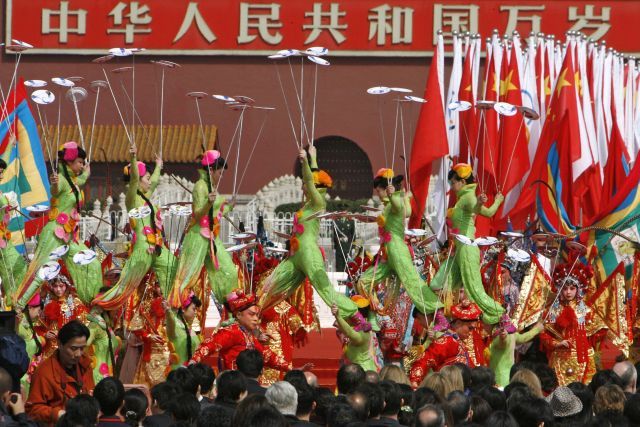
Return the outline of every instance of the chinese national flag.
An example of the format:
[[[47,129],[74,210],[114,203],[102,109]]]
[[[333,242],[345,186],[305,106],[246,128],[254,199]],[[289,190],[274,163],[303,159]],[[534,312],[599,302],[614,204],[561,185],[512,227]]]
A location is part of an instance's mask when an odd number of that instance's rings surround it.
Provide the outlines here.
[[[440,38],[431,65],[426,86],[424,97],[428,102],[422,106],[418,120],[410,157],[409,170],[411,186],[414,197],[414,204],[409,227],[419,229],[424,212],[431,174],[433,162],[447,155],[448,151],[447,133],[445,121],[443,73],[444,63],[442,38]]]
[[[460,152],[459,161],[469,163],[475,151],[477,139],[477,120],[475,107],[468,110],[459,112],[460,130]],[[473,65],[475,56],[480,54],[475,48],[475,43],[469,47],[465,59],[458,97],[460,101],[467,101],[474,106],[476,100],[473,91]]]

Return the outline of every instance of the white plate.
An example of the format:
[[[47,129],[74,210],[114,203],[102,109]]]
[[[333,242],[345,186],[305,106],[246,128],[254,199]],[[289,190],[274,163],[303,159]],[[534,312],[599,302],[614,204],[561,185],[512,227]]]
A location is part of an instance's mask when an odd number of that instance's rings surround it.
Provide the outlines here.
[[[427,231],[423,229],[406,229],[405,231],[405,235],[413,237],[420,237],[425,236],[427,235]]]
[[[456,111],[460,112],[469,110],[472,106],[472,104],[467,101],[454,101],[450,103],[449,102],[448,109],[451,111]]]
[[[235,245],[227,248],[226,249],[227,252],[238,252],[240,251],[249,249],[257,245],[257,242],[250,242],[252,243],[247,243]]]
[[[507,256],[515,261],[520,262],[527,262],[531,259],[529,253],[521,249],[517,249],[511,248],[507,250]]]
[[[128,214],[130,218],[138,219],[143,218],[144,218],[150,215],[151,211],[149,207],[147,206],[141,206],[141,207],[130,210]]]
[[[22,47],[29,49],[33,48],[34,46],[28,43],[16,39],[12,39],[12,42]]]
[[[516,114],[518,110],[517,107],[509,103],[503,102],[497,102],[493,107],[497,113],[506,116],[512,116]]]
[[[86,250],[82,250],[77,253],[73,256],[73,262],[78,265],[86,265],[90,263],[94,260],[95,260],[97,255],[94,251],[87,249]]]
[[[264,250],[267,251],[278,253],[287,253],[288,251],[286,249],[277,247],[264,247]]]
[[[367,88],[367,93],[374,95],[380,95],[389,93],[391,90],[390,88],[382,86],[378,86],[376,87],[372,87],[368,89]]]
[[[25,86],[29,87],[38,88],[47,86],[47,82],[43,80],[40,80],[35,79],[31,80],[27,80],[24,82]]]
[[[490,246],[495,244],[498,243],[498,239],[492,236],[487,236],[489,237],[480,237],[475,239],[474,242],[479,246]]]
[[[231,239],[236,240],[243,240],[254,239],[256,238],[256,234],[249,232],[243,232],[245,233],[241,233],[231,234]]]
[[[506,231],[502,232],[500,232],[500,234],[506,237],[513,238],[522,238],[523,236],[523,234],[518,232]]]
[[[192,213],[192,206],[172,205],[169,209],[170,214],[177,216],[190,216]]]
[[[426,103],[427,101],[426,99],[415,96],[412,96],[406,95],[403,97],[407,100],[419,103]]]
[[[49,259],[52,261],[56,261],[63,256],[69,251],[69,246],[67,245],[62,245],[52,251],[49,255]]]
[[[276,51],[276,55],[280,55],[283,57],[298,56],[300,55],[300,51],[296,49],[285,49],[277,52]]]
[[[463,244],[471,246],[477,246],[477,244],[469,238],[467,236],[460,234],[456,234],[455,237],[457,240]]]
[[[114,56],[123,57],[129,56],[133,54],[134,52],[133,50],[126,48],[111,48],[110,50],[109,48],[109,53]]]
[[[59,77],[53,77],[51,80],[54,84],[65,87],[71,87],[76,86],[74,82],[68,79]]]
[[[42,105],[46,105],[50,104],[54,102],[56,98],[54,94],[50,90],[41,89],[33,92],[31,96],[32,101],[38,104]]]
[[[49,208],[49,207],[45,205],[37,204],[39,205],[35,205],[27,207],[24,209],[30,212],[37,212],[35,213],[44,212],[50,209]]]
[[[42,266],[38,271],[38,275],[41,280],[48,281],[52,280],[60,274],[61,266],[57,262],[53,261],[49,261]]]
[[[326,66],[330,65],[330,62],[324,59],[317,56],[308,56],[308,59],[313,62],[319,65]]]
[[[234,102],[237,101],[233,98],[225,95],[215,94],[211,96],[218,100],[224,101],[227,102]]]
[[[312,48],[308,48],[305,52],[310,55],[317,56],[323,56],[327,55],[329,52],[328,48],[322,47],[310,47]]]
[[[410,89],[399,87],[391,87],[390,90],[395,92],[406,93],[411,93],[414,92]]]

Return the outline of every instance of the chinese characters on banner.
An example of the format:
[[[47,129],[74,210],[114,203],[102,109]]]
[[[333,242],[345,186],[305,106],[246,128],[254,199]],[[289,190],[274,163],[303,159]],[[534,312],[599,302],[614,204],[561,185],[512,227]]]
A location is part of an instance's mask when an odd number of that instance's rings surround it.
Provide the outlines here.
[[[453,31],[479,33],[487,38],[495,27],[503,34],[517,29],[522,35],[541,32],[562,36],[568,30],[580,31],[595,40],[607,40],[608,44],[624,52],[640,52],[640,39],[627,33],[640,22],[640,2],[628,0],[608,1],[547,1],[479,0],[474,2],[454,1],[435,2],[420,0],[358,0],[324,1],[302,0],[259,1],[225,0],[152,0],[123,1],[111,0],[39,0],[36,7],[33,1],[6,0],[6,41],[19,38],[36,46],[30,53],[101,54],[111,47],[140,47],[152,54],[218,54],[241,55],[264,54],[287,48],[304,48],[316,45],[328,47],[334,55],[393,56],[427,56],[431,54],[437,32],[440,28],[450,43]]]

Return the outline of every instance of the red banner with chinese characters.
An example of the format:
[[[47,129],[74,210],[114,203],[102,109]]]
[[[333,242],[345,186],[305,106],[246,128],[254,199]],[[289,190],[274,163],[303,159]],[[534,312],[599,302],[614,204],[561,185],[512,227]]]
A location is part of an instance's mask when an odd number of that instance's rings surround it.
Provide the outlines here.
[[[432,54],[436,33],[440,29],[449,37],[453,31],[478,33],[487,38],[495,28],[509,35],[514,29],[527,36],[531,31],[557,35],[560,39],[567,30],[580,31],[595,40],[604,40],[618,51],[630,53],[640,52],[640,38],[630,33],[640,20],[640,2],[633,0],[580,2],[576,1],[511,1],[480,0],[470,3],[459,1],[388,0],[382,1],[349,0],[333,1],[293,0],[282,1],[198,0],[141,0],[135,1],[97,0],[6,0],[6,42],[16,39],[33,44],[36,48],[25,53],[76,54],[103,54],[111,47],[130,47],[145,48],[147,54],[218,55],[263,55],[282,49],[321,46],[328,47],[333,55],[388,56],[428,56]]]

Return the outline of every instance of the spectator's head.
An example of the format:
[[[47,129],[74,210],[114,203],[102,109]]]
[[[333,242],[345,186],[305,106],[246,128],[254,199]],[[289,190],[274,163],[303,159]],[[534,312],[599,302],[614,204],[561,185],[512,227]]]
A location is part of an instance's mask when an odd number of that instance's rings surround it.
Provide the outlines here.
[[[199,415],[201,407],[200,404],[194,394],[183,392],[174,397],[170,405],[170,410],[173,418],[176,422],[181,421],[194,424]]]
[[[455,424],[458,424],[465,421],[469,421],[471,418],[471,402],[468,396],[465,395],[463,391],[453,390],[447,397],[448,404]]]
[[[309,371],[304,371],[304,374],[308,384],[309,385],[314,388],[318,387],[318,379],[316,375],[313,372]]]
[[[504,394],[508,402],[512,400],[518,400],[520,399],[534,397],[527,385],[520,382],[510,382],[504,389]]]
[[[369,403],[369,414],[368,418],[373,419],[378,418],[381,414],[385,403],[383,390],[381,388],[379,384],[365,382],[359,385],[356,390],[366,395]]]
[[[180,390],[181,392],[193,394],[195,396],[196,396],[199,386],[198,380],[192,371],[185,367],[180,367],[170,372],[167,377],[167,381],[174,383]]]
[[[471,368],[467,365],[459,362],[452,365],[458,367],[461,373],[465,390],[469,390],[471,385]]]
[[[440,371],[449,381],[451,383],[453,390],[464,391],[465,389],[461,371],[457,366],[454,365],[450,366],[444,366]]]
[[[232,425],[236,427],[248,426],[250,416],[259,410],[271,406],[264,395],[254,394],[248,396],[239,403],[233,416]]]
[[[535,363],[532,370],[540,380],[541,386],[542,391],[545,396],[553,392],[558,385],[558,381],[557,376],[553,368],[552,368],[546,363]]]
[[[282,415],[296,415],[298,400],[297,392],[294,386],[288,382],[284,381],[278,381],[270,386],[267,390],[265,396],[268,402],[274,406]]]
[[[120,412],[126,423],[133,427],[137,427],[144,418],[145,418],[148,407],[148,401],[147,397],[143,391],[137,388],[133,388],[126,391],[124,395],[124,403]]]
[[[408,426],[412,424],[413,420],[413,414],[414,392],[411,386],[407,384],[398,384],[400,391],[403,404],[400,412],[398,416],[398,420],[401,425]]]
[[[317,424],[322,425],[326,425],[328,411],[331,405],[336,401],[336,397],[330,389],[324,387],[320,387],[315,390],[316,394],[316,407],[311,419]]]
[[[93,396],[97,401],[103,416],[114,416],[122,406],[125,392],[122,382],[116,378],[112,377],[106,377],[97,384],[94,389]]]
[[[620,386],[622,385],[620,379],[612,370],[608,369],[606,370],[601,370],[596,372],[593,377],[589,385],[591,391],[595,394],[598,388],[606,384],[614,384]]]
[[[383,367],[380,372],[380,380],[389,380],[394,382],[399,385],[402,384],[411,385],[408,377],[402,368],[396,365],[388,364]]]
[[[365,381],[365,372],[362,367],[356,364],[348,364],[340,367],[337,374],[337,386],[339,394],[347,394],[353,391],[359,385]]]
[[[425,378],[420,385],[420,387],[426,387],[431,389],[437,393],[443,401],[449,393],[454,390],[450,382],[445,375],[439,372],[430,372]]]
[[[435,404],[442,405],[446,402],[439,394],[432,389],[427,387],[421,387],[414,391],[413,412],[416,413],[418,409],[427,404]]]
[[[507,412],[503,411],[496,411],[491,414],[485,423],[486,426],[497,427],[519,427],[518,424],[512,415]]]
[[[365,372],[365,381],[369,383],[378,383],[380,380],[380,375],[375,371],[370,370]]]
[[[418,409],[415,420],[415,427],[445,427],[445,415],[443,410],[440,405],[428,404]]]
[[[215,374],[211,366],[201,363],[196,363],[188,366],[189,371],[195,379],[195,380],[198,385],[198,394],[207,396],[211,392],[215,379]]]
[[[203,408],[198,417],[196,427],[231,427],[232,423],[232,419],[231,412],[221,406],[215,405],[211,405]]]
[[[96,399],[87,394],[80,394],[75,397],[67,401],[65,405],[65,413],[61,419],[57,422],[64,427],[92,427],[96,425],[98,416],[100,409]]]
[[[631,362],[627,361],[617,362],[613,367],[613,371],[620,379],[621,385],[620,385],[624,392],[630,393],[632,394],[636,392],[637,374],[636,368]]]
[[[382,390],[384,398],[384,403],[383,408],[381,414],[382,416],[393,417],[398,415],[400,411],[403,404],[401,391],[399,386],[394,381],[384,380],[379,383],[379,388]]]
[[[11,376],[4,368],[0,367],[0,403],[6,400],[8,396],[12,393],[13,387],[13,380]]]
[[[348,395],[346,399],[348,404],[352,407],[359,421],[366,421],[369,417],[370,407],[370,403],[367,394],[360,390],[356,390]]]
[[[598,388],[595,394],[593,404],[593,413],[596,415],[606,412],[614,412],[623,413],[626,397],[620,386],[613,384],[607,384]]]
[[[284,380],[285,381],[289,382],[295,385],[297,383],[306,383],[307,381],[304,371],[296,369],[289,371],[285,373]]]
[[[544,426],[553,425],[554,419],[554,415],[548,402],[544,399],[532,397],[520,400],[510,407],[509,411],[518,423],[520,427],[539,427],[542,422]]]
[[[536,397],[542,398],[543,396],[541,384],[539,379],[536,374],[532,371],[528,369],[520,369],[515,373],[511,379],[511,382],[519,382],[524,384],[528,386],[532,394]]]
[[[309,419],[310,414],[312,413],[315,408],[316,404],[316,393],[314,388],[309,385],[305,383],[291,384],[295,387],[297,394],[297,402],[296,417],[303,419]]]
[[[640,426],[640,394],[633,394],[625,403],[624,414],[627,418],[631,426],[634,427]]]
[[[593,410],[592,408],[594,396],[590,388],[584,384],[580,382],[573,382],[567,386],[580,400],[582,402],[583,408],[580,414],[581,416],[582,422],[586,423],[592,418]]]
[[[78,320],[73,320],[64,325],[58,332],[58,348],[59,360],[62,366],[67,369],[71,369],[75,367],[82,357],[90,335],[90,332],[88,328]]]
[[[335,402],[329,409],[327,415],[327,425],[332,427],[335,426],[346,426],[350,423],[354,423],[358,421],[357,415],[353,409],[348,403],[340,402]]]
[[[170,402],[180,391],[177,385],[171,382],[166,381],[158,384],[152,387],[150,392],[152,397],[154,406],[161,411],[168,411],[170,408]]]
[[[247,426],[252,427],[289,427],[289,424],[287,420],[281,413],[271,406],[267,406],[250,414],[249,413],[249,417]]]
[[[484,387],[479,390],[474,394],[484,399],[491,407],[495,411],[506,410],[506,398],[504,393],[498,389],[490,386],[491,387]]]
[[[471,369],[471,383],[470,388],[472,391],[476,391],[483,387],[491,386],[491,387],[495,385],[495,376],[492,370],[487,367],[479,366]]]
[[[237,403],[241,401],[247,394],[247,384],[245,376],[241,372],[237,371],[228,370],[221,373],[216,380],[216,388],[217,392],[216,397],[216,402]]]
[[[237,369],[244,374],[247,378],[256,379],[261,375],[264,364],[264,359],[260,351],[253,349],[247,349],[240,352],[236,360]]]
[[[486,401],[486,400],[479,396],[473,395],[471,398],[471,421],[478,424],[483,425],[487,419],[493,411],[491,407]]]

